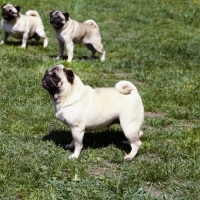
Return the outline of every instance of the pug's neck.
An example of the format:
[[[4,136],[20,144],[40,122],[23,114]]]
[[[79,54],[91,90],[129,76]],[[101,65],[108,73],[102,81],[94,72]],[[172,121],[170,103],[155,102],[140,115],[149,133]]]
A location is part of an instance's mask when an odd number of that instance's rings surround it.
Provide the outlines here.
[[[78,76],[75,75],[75,78],[73,84],[71,84],[71,88],[70,86],[68,90],[61,91],[59,94],[54,94],[53,99],[56,110],[57,110],[63,107],[69,106],[74,104],[81,99],[85,92],[85,87],[84,85]]]

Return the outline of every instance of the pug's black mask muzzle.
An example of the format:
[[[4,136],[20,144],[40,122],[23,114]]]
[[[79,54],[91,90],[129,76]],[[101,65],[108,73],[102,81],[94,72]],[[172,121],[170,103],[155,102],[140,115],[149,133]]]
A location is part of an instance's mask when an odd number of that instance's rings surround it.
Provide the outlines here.
[[[61,28],[65,25],[62,23],[62,18],[55,17],[51,17],[50,21],[51,25],[55,28]]]
[[[53,80],[55,79],[50,76],[52,75],[49,75],[46,73],[43,78],[42,81],[42,86],[47,90],[48,90],[51,95],[53,95],[58,91],[59,87],[58,88],[58,83],[60,80],[61,79]]]
[[[15,14],[11,9],[8,11],[4,9],[2,11],[2,15],[4,19],[10,21],[14,19],[15,18],[14,14]]]

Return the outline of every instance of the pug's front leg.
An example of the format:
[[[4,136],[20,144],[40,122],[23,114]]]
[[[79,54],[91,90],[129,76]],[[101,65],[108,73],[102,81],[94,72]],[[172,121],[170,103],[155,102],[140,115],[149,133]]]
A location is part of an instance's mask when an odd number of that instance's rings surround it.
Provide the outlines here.
[[[23,35],[22,43],[21,47],[24,48],[26,48],[26,46],[28,38],[28,33],[25,32]]]
[[[71,62],[73,58],[73,54],[74,46],[73,42],[68,42],[70,43],[66,43],[67,52],[68,58],[68,60],[66,61]]]
[[[64,49],[64,43],[58,39],[59,53],[59,54],[56,58],[56,60],[60,59],[63,55]]]
[[[78,128],[74,128],[72,131],[73,142],[72,140],[75,150],[74,148],[74,153],[68,157],[70,158],[68,159],[77,159],[79,156],[83,147],[83,142],[84,132],[86,131],[81,130]],[[72,142],[70,145],[71,147]]]
[[[0,44],[1,44],[1,45],[6,43],[7,41],[7,39],[9,35],[8,33],[4,31],[3,34],[3,39]]]

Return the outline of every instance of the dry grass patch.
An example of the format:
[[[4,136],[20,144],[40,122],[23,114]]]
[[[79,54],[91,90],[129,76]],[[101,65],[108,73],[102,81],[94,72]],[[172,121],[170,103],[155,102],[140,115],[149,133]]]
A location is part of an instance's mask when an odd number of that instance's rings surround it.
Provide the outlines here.
[[[145,113],[145,117],[163,117],[166,115],[163,113],[158,113],[147,111]]]
[[[86,170],[86,173],[91,176],[100,176],[102,175],[112,177],[117,175],[118,169],[117,164],[109,162],[108,160],[103,159],[100,165],[99,163],[95,165],[94,165],[90,168]]]
[[[152,186],[148,186],[150,187],[145,187],[144,190],[146,192],[152,194],[150,195],[156,199],[164,199],[163,196],[164,198],[164,193],[161,191],[157,189]]]

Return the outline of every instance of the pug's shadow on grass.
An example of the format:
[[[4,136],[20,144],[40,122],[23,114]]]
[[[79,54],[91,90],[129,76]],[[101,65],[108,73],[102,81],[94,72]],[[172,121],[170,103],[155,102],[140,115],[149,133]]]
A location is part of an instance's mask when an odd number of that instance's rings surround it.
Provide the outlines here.
[[[98,131],[87,133],[85,133],[83,141],[83,147],[84,149],[91,148],[95,149],[97,148],[106,147],[112,144],[114,144],[116,147],[125,151],[128,152],[130,151],[130,145],[126,145],[121,142],[127,140],[124,135],[122,131],[117,131],[110,129],[108,129],[103,131]],[[62,148],[66,150],[65,148],[66,144],[72,143],[71,142],[72,138],[71,133],[70,131],[57,130],[53,130],[48,134],[44,136],[42,140],[45,141],[53,141],[57,146],[61,146]]]
[[[74,56],[72,61],[75,60],[84,61],[91,60],[95,60],[100,58],[97,56],[91,57],[93,58],[88,58],[88,56]],[[67,58],[69,57],[65,55],[63,56],[59,59],[65,60],[69,59]],[[56,59],[58,55],[49,55],[50,58]]]
[[[10,40],[12,41],[6,41],[6,43],[2,45],[16,46],[17,46],[21,47],[22,43],[22,40],[18,40],[14,41]],[[40,41],[42,41],[41,39],[38,43],[34,40],[28,40],[27,42],[26,49],[28,45],[29,47],[29,45],[32,46],[43,46],[42,42]]]
[[[22,41],[21,40],[18,40],[14,41],[6,41],[5,45],[4,43],[3,45],[16,46],[21,46],[22,45]]]

